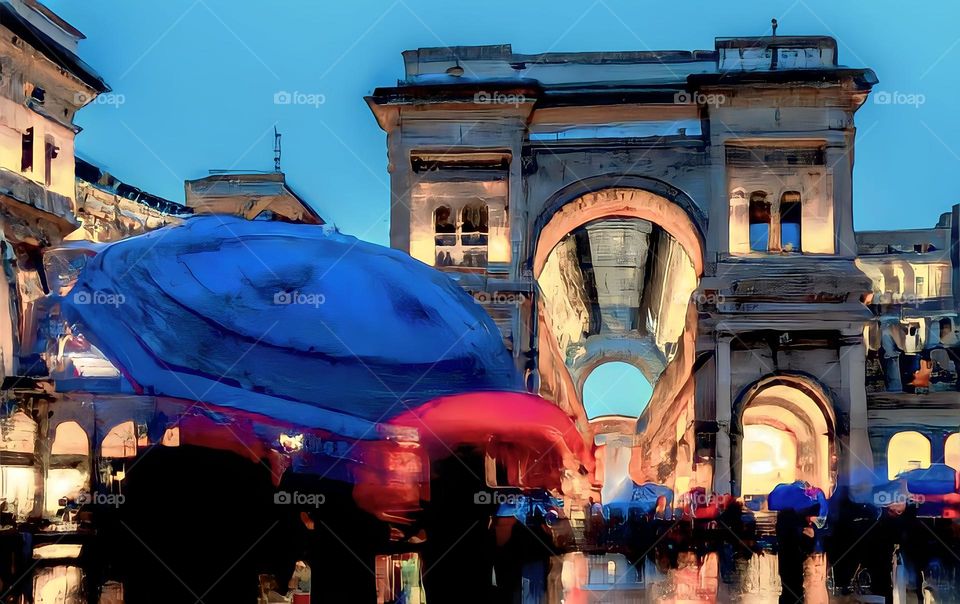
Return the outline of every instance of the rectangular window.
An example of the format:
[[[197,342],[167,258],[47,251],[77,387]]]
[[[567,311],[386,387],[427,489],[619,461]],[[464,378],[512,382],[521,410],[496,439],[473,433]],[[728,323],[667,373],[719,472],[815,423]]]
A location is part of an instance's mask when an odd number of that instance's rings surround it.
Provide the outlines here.
[[[31,171],[33,168],[33,155],[34,133],[34,127],[29,127],[22,134],[21,165],[21,172]]]
[[[750,247],[751,251],[764,252],[768,251],[769,245],[771,213],[770,203],[767,199],[766,193],[758,191],[750,194],[749,209],[749,219]]]
[[[52,183],[52,178],[53,160],[58,157],[59,149],[55,144],[53,137],[47,136],[45,139],[44,152],[45,184],[49,187]]]
[[[411,155],[411,164],[418,181],[411,194],[411,230],[410,253],[416,258],[435,266],[470,272],[501,272],[508,264],[510,255],[507,214],[508,180],[510,157],[507,152],[446,153],[417,152]]]
[[[801,197],[799,192],[787,191],[781,197],[779,212],[781,231],[781,239],[780,248],[782,252],[801,252]]]
[[[826,148],[815,141],[799,143],[794,147],[781,147],[779,141],[766,141],[743,146],[726,145],[725,160],[730,198],[729,213],[729,253],[834,254],[836,237],[833,215],[833,185],[830,170],[825,164]],[[751,206],[751,192],[764,191],[770,206],[764,203],[762,212]]]

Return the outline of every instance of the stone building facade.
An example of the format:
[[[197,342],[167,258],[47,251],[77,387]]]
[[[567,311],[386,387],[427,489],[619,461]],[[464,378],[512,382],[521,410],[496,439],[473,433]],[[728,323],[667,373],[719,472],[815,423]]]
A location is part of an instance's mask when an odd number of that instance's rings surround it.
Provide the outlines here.
[[[830,494],[873,471],[865,384],[865,331],[873,316],[864,303],[872,282],[858,266],[852,211],[854,116],[877,80],[871,69],[842,67],[834,39],[822,36],[718,38],[713,50],[517,55],[509,45],[420,49],[403,52],[405,72],[397,86],[377,89],[367,100],[386,137],[392,190],[391,245],[452,274],[494,316],[531,390],[553,400],[577,420],[584,436],[599,444],[600,481],[660,482],[683,494],[693,487],[745,496],[766,494],[776,483],[804,479]],[[654,388],[648,402],[633,415],[604,414],[584,402],[584,384],[593,370],[613,360],[634,365]]]

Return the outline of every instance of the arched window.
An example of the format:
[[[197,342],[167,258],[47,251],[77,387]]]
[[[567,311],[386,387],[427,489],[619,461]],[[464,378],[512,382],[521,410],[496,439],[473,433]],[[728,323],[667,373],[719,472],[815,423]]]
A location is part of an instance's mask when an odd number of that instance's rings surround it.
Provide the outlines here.
[[[771,205],[765,192],[761,191],[755,191],[750,194],[749,205],[749,213],[750,247],[751,251],[766,252],[769,250],[770,239]]]
[[[434,212],[434,232],[436,251],[436,259],[435,266],[449,266],[454,264],[451,254],[457,243],[456,227],[450,207],[443,205],[436,208]]]
[[[461,211],[460,231],[462,251],[462,266],[471,267],[486,267],[487,263],[488,228],[488,206],[481,201],[477,200],[465,206]]]
[[[905,471],[921,468],[928,468],[931,463],[931,443],[927,437],[917,431],[903,431],[895,434],[890,440],[887,449],[887,467],[888,479],[892,480]]]
[[[112,428],[104,438],[101,444],[101,456],[107,458],[116,458],[135,457],[137,452],[137,440],[134,422],[132,420],[119,424]]]
[[[38,430],[36,422],[23,411],[18,410],[9,416],[0,420],[0,450],[19,453],[34,453]]]
[[[801,252],[801,194],[796,191],[787,191],[782,194],[780,201],[779,215],[780,221],[780,249],[784,252]]]
[[[66,421],[58,424],[55,431],[55,435],[51,451],[51,455],[81,455],[86,456],[89,452],[89,440],[85,431],[76,421]]]
[[[441,205],[435,209],[434,216],[435,266],[441,267],[452,266],[475,268],[486,268],[488,251],[489,211],[487,204],[478,198],[462,206],[457,217],[448,205]]]
[[[952,433],[947,438],[945,442],[945,464],[955,469],[955,470],[960,471],[960,433]]]
[[[583,405],[588,419],[609,415],[620,415],[630,417],[639,417],[647,405],[652,395],[653,387],[639,368],[627,363],[618,361],[612,361],[601,364],[591,371],[584,382],[583,391]]]

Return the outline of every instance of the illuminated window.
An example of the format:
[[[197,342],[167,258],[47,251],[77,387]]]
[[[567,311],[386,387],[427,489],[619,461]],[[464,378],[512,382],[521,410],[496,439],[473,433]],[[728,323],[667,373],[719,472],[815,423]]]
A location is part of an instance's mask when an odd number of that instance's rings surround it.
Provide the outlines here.
[[[461,244],[463,251],[463,257],[462,266],[484,268],[487,264],[488,224],[488,206],[481,201],[476,201],[465,206],[461,212],[460,230]]]
[[[787,191],[781,196],[779,212],[781,233],[780,250],[786,252],[799,252],[801,248],[801,197],[799,192],[793,191]]]
[[[435,242],[437,247],[450,247],[456,245],[456,226],[453,221],[453,217],[450,207],[444,205],[437,208],[434,212],[434,222]]]
[[[767,199],[767,193],[760,191],[756,191],[750,194],[749,208],[750,249],[753,251],[764,252],[768,251],[769,245],[771,214],[771,210],[770,203]]]
[[[945,464],[953,468],[958,471],[960,471],[960,433],[953,433],[948,436],[945,443]]]
[[[31,454],[35,452],[37,436],[37,423],[23,411],[17,411],[0,421],[0,451]]]
[[[483,268],[487,267],[488,227],[489,210],[487,205],[480,199],[466,205],[459,211],[459,221],[455,222],[451,208],[445,205],[439,206],[434,213],[435,266],[456,266],[472,268]]]
[[[7,511],[12,513],[21,521],[26,519],[32,511],[34,503],[37,475],[34,467],[24,467],[0,466],[0,495],[7,504]]]
[[[616,583],[616,562],[610,559],[607,563],[607,582],[611,584]]]
[[[89,453],[88,448],[88,438],[86,433],[78,423],[74,421],[67,421],[59,424],[56,429],[54,440],[51,450],[51,454],[56,455],[86,455]]]
[[[931,463],[931,442],[922,434],[915,431],[904,431],[896,434],[890,439],[887,450],[887,467],[888,479],[893,479],[903,472],[920,468],[928,468]]]
[[[109,458],[119,458],[132,457],[136,456],[137,450],[137,441],[135,425],[133,421],[128,421],[113,427],[104,438],[101,445],[101,456]]]

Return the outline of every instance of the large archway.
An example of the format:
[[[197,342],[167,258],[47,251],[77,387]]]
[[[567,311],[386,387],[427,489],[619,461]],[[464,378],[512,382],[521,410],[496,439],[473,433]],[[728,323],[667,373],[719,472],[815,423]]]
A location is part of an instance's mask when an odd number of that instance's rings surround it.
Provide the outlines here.
[[[824,390],[811,379],[801,376],[773,376],[760,381],[747,389],[738,402],[739,439],[735,458],[739,458],[735,483],[739,486],[739,495],[767,495],[778,484],[801,480],[820,488],[829,496],[836,485],[835,448],[835,418],[831,402]]]
[[[637,187],[617,186],[587,190],[572,198],[560,191],[536,223],[539,228],[530,263],[537,285],[536,310],[540,394],[551,399],[579,418],[582,431],[596,437],[613,429],[605,422],[595,422],[597,411],[584,408],[586,380],[596,368],[611,362],[625,362],[639,371],[652,392],[642,397],[650,401],[634,414],[653,420],[630,423],[620,442],[630,442],[638,424],[644,426],[650,441],[668,438],[676,445],[676,425],[679,417],[693,417],[691,379],[697,314],[690,309],[703,267],[702,223],[685,205],[665,196],[670,194],[663,185],[657,192]],[[672,196],[683,196],[674,189]],[[671,451],[671,442],[663,450]]]
[[[574,230],[590,222],[606,218],[638,218],[659,225],[680,243],[693,264],[697,276],[702,275],[704,253],[700,226],[695,222],[688,209],[662,195],[640,188],[617,185],[585,193],[564,203],[557,208],[550,207],[548,216],[537,221],[538,231],[532,266],[534,278],[539,279],[549,255],[561,240]]]

